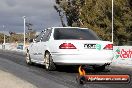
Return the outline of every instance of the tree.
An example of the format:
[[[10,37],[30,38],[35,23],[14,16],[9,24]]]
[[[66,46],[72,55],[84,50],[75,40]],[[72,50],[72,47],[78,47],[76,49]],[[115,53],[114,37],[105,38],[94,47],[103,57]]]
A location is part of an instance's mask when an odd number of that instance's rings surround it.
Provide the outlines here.
[[[101,37],[102,37],[103,40],[110,40],[111,38],[111,0],[106,0],[108,1],[102,0],[56,0],[60,3],[55,3],[57,4],[61,7],[60,8],[64,10],[66,17],[68,26],[73,26],[86,27],[92,29]]]
[[[31,23],[26,23],[26,26],[28,30],[26,37],[27,41],[31,39],[35,38],[36,34],[36,32],[37,31],[33,30],[32,26],[33,28],[33,24]]]
[[[112,3],[111,5],[112,1],[110,0],[56,0],[56,3],[59,7],[64,13],[66,17],[67,21],[67,25],[69,26],[73,26],[86,27],[93,30],[94,31],[104,40],[108,40],[111,41],[111,34],[112,24],[111,26],[112,18]],[[130,40],[132,41],[132,5],[132,0],[114,0],[114,43],[117,45],[123,45],[129,41]]]
[[[0,33],[0,44],[4,42],[4,34],[2,33]],[[9,40],[9,36],[5,35],[6,42],[10,41]]]
[[[64,14],[62,13],[63,11],[58,7],[60,6],[54,5],[54,8],[59,14],[60,19],[63,27],[65,27],[66,26],[63,19],[64,19]]]
[[[15,32],[10,32],[12,31],[9,32],[10,36],[16,34]]]
[[[132,7],[130,1],[132,0],[114,0],[114,37],[115,41],[119,41],[115,43],[118,43],[116,44],[124,45],[130,40],[132,39],[131,35],[132,37]]]
[[[73,26],[73,24],[76,26],[80,26],[79,16],[79,12],[80,4],[83,5],[84,4],[84,0],[79,0],[81,2],[79,3],[78,4],[78,0],[60,0],[56,0],[56,3],[55,8],[56,6],[58,10],[59,8],[59,13],[63,13],[66,17],[67,21],[67,25],[69,26]]]
[[[21,42],[19,43],[23,42],[23,36],[24,38],[23,34],[14,34],[9,37],[9,42],[13,43],[14,42]]]

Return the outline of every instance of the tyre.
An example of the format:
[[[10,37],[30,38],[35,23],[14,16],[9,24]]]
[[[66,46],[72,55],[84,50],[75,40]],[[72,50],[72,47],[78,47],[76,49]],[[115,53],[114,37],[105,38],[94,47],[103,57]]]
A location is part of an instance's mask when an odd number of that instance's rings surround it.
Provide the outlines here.
[[[45,66],[46,70],[51,71],[55,70],[56,68],[56,67],[53,61],[52,57],[50,53],[46,53],[44,59],[45,57]]]
[[[101,71],[105,70],[105,65],[101,65],[103,66],[93,66],[93,69],[96,71]]]
[[[29,65],[33,64],[32,63],[29,52],[27,50],[26,57],[26,63]]]

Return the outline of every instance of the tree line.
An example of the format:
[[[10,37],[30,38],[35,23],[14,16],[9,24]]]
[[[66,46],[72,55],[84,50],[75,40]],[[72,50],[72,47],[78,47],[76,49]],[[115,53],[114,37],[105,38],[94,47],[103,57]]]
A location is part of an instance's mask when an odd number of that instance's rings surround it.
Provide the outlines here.
[[[5,42],[8,43],[17,43],[15,42],[19,43],[22,43],[24,41],[24,37],[23,33],[18,33],[11,31],[9,31],[9,35],[6,35],[5,33]],[[35,38],[36,36],[36,30],[34,30],[32,26],[34,25],[30,23],[26,23],[26,27],[27,33],[26,31],[25,38],[26,42],[29,42],[29,40]],[[1,45],[4,41],[4,34],[2,33],[0,33],[0,43]]]
[[[91,29],[97,33],[102,39],[102,40],[106,40],[111,41],[112,35],[111,37],[112,29],[112,23],[111,25],[112,19],[112,0],[55,0],[56,4],[54,6],[55,9],[59,14],[62,25],[63,26],[72,26],[85,27]],[[131,41],[132,41],[132,0],[113,0],[114,2],[114,15],[113,13],[114,21],[114,44],[117,45],[125,45]],[[65,17],[67,21],[65,24],[64,19]]]
[[[54,8],[58,13],[62,26],[70,26],[85,27],[91,29],[96,32],[99,37],[103,40],[106,40],[111,41],[112,35],[111,37],[112,29],[112,23],[111,25],[112,19],[112,0],[55,0],[56,4],[55,3]],[[132,41],[132,0],[113,0],[114,2],[114,42],[115,45],[125,45],[129,43],[129,41]],[[10,35],[8,37],[6,34],[6,41],[9,42],[23,42],[23,34],[19,34],[14,32],[9,32]],[[29,23],[26,23],[26,26],[28,31],[26,34],[26,39],[27,41],[32,38],[35,38],[36,31],[32,29],[33,24]],[[3,42],[4,37],[2,33],[0,33],[0,43],[4,43]],[[66,18],[66,23],[65,21]]]

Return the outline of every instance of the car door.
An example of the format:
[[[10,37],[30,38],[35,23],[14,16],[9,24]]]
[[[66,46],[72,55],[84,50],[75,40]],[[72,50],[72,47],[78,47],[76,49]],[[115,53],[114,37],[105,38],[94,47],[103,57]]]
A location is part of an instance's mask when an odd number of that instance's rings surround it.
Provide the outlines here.
[[[32,57],[31,57],[35,62],[39,62],[39,55],[40,55],[39,51],[39,47],[38,47],[41,41],[43,33],[45,32],[43,30],[36,38],[34,44],[33,42],[30,48],[32,49]]]
[[[30,56],[32,60],[35,60],[35,55],[34,55],[36,47],[35,49],[35,42],[32,42],[29,47],[29,50]]]
[[[38,58],[40,59],[38,60],[41,60],[43,64],[44,60],[44,54],[48,47],[49,46],[47,46],[49,41],[52,30],[50,29],[45,29],[45,33],[44,31],[43,35],[41,39],[41,42],[38,43],[38,51],[40,54]]]

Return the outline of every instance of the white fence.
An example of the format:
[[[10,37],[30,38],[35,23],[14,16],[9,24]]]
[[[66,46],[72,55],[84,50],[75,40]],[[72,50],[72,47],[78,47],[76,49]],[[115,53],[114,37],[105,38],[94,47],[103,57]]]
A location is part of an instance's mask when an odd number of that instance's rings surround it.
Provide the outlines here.
[[[5,46],[1,44],[0,47],[0,49],[11,50],[16,50],[17,48],[17,44],[15,43],[6,43]]]
[[[25,51],[21,48],[23,48],[23,44],[21,43],[7,43],[4,45],[0,45],[0,49],[13,51],[20,51],[24,52]],[[25,48],[27,48],[28,46],[27,44]],[[21,47],[19,46],[22,45]],[[26,50],[27,49],[25,49],[25,50]]]

